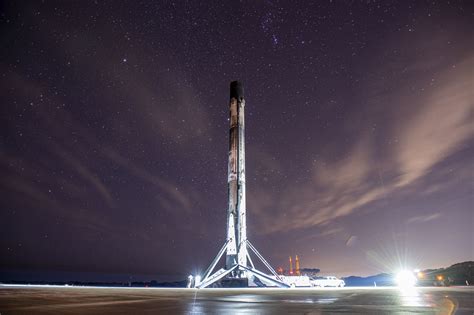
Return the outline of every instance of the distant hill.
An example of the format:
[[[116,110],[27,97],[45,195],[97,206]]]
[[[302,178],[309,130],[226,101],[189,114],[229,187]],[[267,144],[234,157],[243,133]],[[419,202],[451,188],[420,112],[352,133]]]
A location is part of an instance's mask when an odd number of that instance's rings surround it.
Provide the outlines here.
[[[455,264],[447,268],[429,269],[421,271],[418,280],[418,285],[425,286],[436,286],[459,285],[474,285],[474,261],[471,261],[464,262]],[[391,286],[396,285],[393,274],[382,273],[381,274],[365,277],[352,276],[343,278],[347,286],[374,286],[375,284],[378,286]]]
[[[418,280],[421,285],[464,285],[468,284],[470,285],[474,285],[474,261],[465,261],[467,262],[458,263],[451,266],[447,268],[429,269],[422,271],[423,277]]]

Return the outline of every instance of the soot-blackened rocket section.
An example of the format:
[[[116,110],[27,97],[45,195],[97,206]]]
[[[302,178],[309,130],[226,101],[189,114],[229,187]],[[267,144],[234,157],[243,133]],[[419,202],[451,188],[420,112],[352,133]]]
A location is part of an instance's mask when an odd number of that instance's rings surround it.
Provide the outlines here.
[[[237,264],[247,266],[247,250],[245,244],[247,238],[246,233],[246,198],[245,175],[245,119],[244,112],[245,106],[244,91],[242,83],[238,81],[232,81],[230,87],[230,93],[229,114],[230,118],[229,133],[228,181],[228,210],[227,215],[228,219],[227,230],[227,240],[229,243],[226,253],[226,270]]]
[[[234,98],[238,100],[244,98],[244,91],[242,83],[238,81],[232,81],[230,87],[230,99]]]

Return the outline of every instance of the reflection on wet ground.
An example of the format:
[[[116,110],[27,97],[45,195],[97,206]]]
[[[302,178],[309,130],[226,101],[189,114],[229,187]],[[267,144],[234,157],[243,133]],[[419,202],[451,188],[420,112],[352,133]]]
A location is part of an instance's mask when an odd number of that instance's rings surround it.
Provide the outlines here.
[[[0,314],[155,314],[315,314],[334,313],[357,314],[404,314],[408,313],[437,314],[474,314],[474,287],[428,288],[412,288],[408,289],[388,288],[299,289],[153,289],[127,288],[47,287],[22,287],[2,286],[0,290]]]

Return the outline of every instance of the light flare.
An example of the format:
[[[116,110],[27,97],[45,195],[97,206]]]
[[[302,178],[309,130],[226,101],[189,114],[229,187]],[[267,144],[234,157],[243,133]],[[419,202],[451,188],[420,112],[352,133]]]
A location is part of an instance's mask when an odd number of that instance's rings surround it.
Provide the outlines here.
[[[396,275],[395,279],[398,286],[398,287],[405,288],[410,288],[415,286],[417,281],[417,280],[413,273],[407,270],[402,270]]]

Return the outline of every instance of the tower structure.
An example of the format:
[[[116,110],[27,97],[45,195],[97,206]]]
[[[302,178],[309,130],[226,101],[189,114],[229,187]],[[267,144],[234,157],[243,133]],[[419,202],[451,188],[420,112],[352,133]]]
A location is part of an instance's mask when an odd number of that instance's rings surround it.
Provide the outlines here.
[[[204,288],[224,279],[235,280],[238,282],[248,284],[249,277],[255,277],[265,283],[269,282],[280,287],[289,287],[280,277],[250,242],[247,238],[246,211],[245,159],[245,104],[244,91],[242,83],[238,81],[233,81],[230,85],[229,120],[228,184],[227,232],[226,237],[226,241],[209,267],[204,274],[201,280],[195,282],[195,287],[200,288]],[[256,269],[249,252],[253,252],[256,256],[268,269],[273,275],[268,275]],[[214,269],[224,254],[225,252],[225,266],[213,273]]]
[[[300,270],[300,263],[298,255],[296,255],[295,260],[295,272],[296,276],[300,276],[301,275]]]

